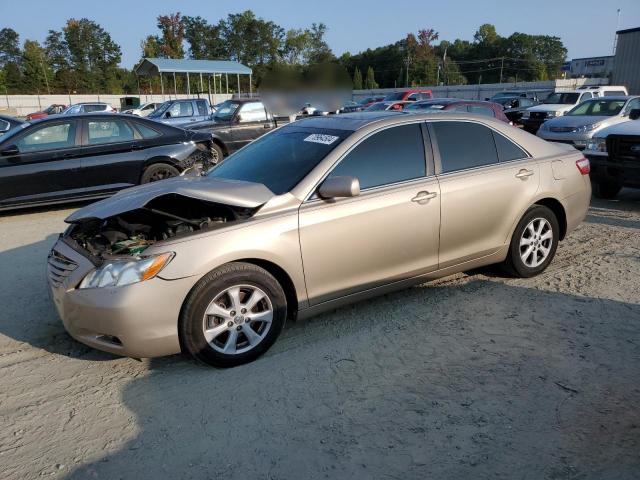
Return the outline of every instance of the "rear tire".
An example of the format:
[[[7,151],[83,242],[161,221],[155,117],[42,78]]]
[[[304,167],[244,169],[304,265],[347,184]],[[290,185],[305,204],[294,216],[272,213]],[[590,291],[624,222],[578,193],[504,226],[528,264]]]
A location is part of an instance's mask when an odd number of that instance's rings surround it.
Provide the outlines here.
[[[227,368],[237,366],[254,360],[266,352],[274,343],[283,329],[287,315],[287,305],[285,293],[276,279],[264,269],[252,264],[240,262],[233,262],[218,268],[203,277],[190,292],[183,306],[179,321],[179,334],[183,349],[199,360],[210,365]]]
[[[211,146],[211,161],[214,165],[219,163],[222,162],[222,161],[224,157],[224,153],[222,149],[218,144],[214,143]]]
[[[174,166],[164,163],[157,163],[151,165],[144,170],[141,180],[141,184],[145,184],[173,177],[178,176],[180,172]]]
[[[615,198],[620,191],[622,187],[614,182],[600,180],[602,181],[592,182],[592,191],[594,196],[598,198],[605,199],[611,199]]]
[[[525,278],[532,277],[544,271],[552,260],[555,254],[559,240],[559,234],[560,230],[558,221],[554,213],[547,207],[540,205],[535,205],[528,209],[518,224],[512,237],[507,258],[502,266],[509,273],[515,276]]]

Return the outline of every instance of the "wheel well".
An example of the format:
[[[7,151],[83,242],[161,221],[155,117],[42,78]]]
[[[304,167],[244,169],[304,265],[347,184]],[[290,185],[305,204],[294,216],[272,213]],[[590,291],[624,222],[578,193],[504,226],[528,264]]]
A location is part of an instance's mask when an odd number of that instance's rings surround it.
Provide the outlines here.
[[[535,202],[536,204],[544,206],[550,209],[554,214],[558,220],[560,228],[560,235],[559,239],[563,240],[566,234],[567,228],[567,222],[565,209],[559,201],[553,198],[545,198]]]
[[[236,260],[238,262],[250,263],[260,267],[267,271],[276,278],[282,287],[286,296],[288,316],[289,319],[295,319],[298,309],[297,293],[293,282],[287,272],[276,264],[262,259],[249,258]]]
[[[151,166],[155,164],[167,164],[172,166],[177,169],[181,172],[183,169],[178,162],[170,157],[153,157],[146,162],[143,166],[140,176],[139,182],[141,182],[143,176],[145,171]]]
[[[222,141],[217,138],[213,138],[211,141],[222,149],[224,155],[226,156],[229,154],[228,150],[226,146]]]

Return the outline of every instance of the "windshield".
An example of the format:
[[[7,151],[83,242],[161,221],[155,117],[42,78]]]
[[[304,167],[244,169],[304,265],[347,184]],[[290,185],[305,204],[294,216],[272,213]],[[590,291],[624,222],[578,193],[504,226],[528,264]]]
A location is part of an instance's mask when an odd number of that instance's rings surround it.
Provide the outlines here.
[[[404,96],[405,96],[405,92],[397,92],[388,95],[385,97],[384,98],[385,101],[392,101],[403,100]]]
[[[619,114],[624,106],[626,100],[611,100],[597,99],[595,100],[588,100],[578,105],[565,114],[567,115],[578,116],[586,115],[593,116],[614,116]]]
[[[366,108],[365,109],[364,111],[379,111],[386,110],[389,106],[389,104],[382,102],[378,102],[373,104]]]
[[[173,102],[171,101],[166,101],[160,105],[152,112],[147,116],[153,118],[162,116],[167,109],[171,106]]]
[[[551,94],[547,98],[543,103],[548,104],[575,104],[579,97],[580,93],[563,93],[560,92]]]
[[[227,100],[218,106],[213,116],[215,119],[226,120],[230,120],[233,116],[236,110],[239,108],[240,104],[236,102],[230,101],[232,100]]]
[[[54,105],[51,105],[43,111],[46,113],[51,114],[55,113],[58,109],[58,107]]]
[[[440,103],[413,103],[404,108],[406,109],[404,110],[441,110],[447,105]]]
[[[79,113],[81,108],[81,106],[79,105],[71,105],[61,112],[61,114],[72,114]]]
[[[259,183],[264,185],[275,194],[279,195],[290,191],[322,160],[352,132],[348,131],[311,128],[303,128],[292,125],[277,130],[256,140],[230,156],[224,161],[210,171],[207,176],[226,179]]]

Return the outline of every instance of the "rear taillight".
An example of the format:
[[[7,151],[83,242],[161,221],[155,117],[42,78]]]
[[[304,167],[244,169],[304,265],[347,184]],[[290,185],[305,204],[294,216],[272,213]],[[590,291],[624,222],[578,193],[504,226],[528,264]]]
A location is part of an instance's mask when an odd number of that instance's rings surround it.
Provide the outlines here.
[[[576,165],[578,169],[582,175],[588,175],[590,172],[590,163],[588,159],[587,158],[583,158],[581,159],[576,161]]]

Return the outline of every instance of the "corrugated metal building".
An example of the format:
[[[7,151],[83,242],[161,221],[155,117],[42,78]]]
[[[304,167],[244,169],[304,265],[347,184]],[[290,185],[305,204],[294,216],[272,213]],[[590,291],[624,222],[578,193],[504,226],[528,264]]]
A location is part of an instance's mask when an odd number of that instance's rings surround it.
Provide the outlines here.
[[[640,94],[640,27],[628,29],[617,31],[617,41],[615,55],[615,60],[612,78],[612,85],[622,85],[626,86],[630,94]]]

